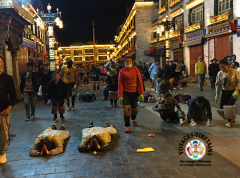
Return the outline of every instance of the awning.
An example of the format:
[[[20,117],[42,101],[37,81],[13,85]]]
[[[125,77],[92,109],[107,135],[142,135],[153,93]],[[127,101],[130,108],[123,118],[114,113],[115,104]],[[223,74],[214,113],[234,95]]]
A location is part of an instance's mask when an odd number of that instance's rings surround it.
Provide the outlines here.
[[[171,45],[170,43],[170,50],[172,50],[180,48],[180,43],[177,43],[173,44]]]
[[[25,38],[23,38],[23,42],[22,45],[30,48],[36,49],[36,42],[33,41]]]
[[[240,37],[240,26],[238,26],[237,29],[237,37]]]
[[[155,51],[155,56],[161,55],[165,55],[165,48],[156,48]]]
[[[144,51],[144,55],[150,56],[150,50],[146,50],[148,51]]]
[[[220,31],[212,33],[206,34],[205,37],[208,38],[214,38],[224,36],[229,35],[237,31],[237,25],[229,21],[228,20],[229,25],[229,29],[227,29]]]
[[[183,43],[183,47],[196,45],[201,44],[202,44],[202,38],[198,39],[188,41],[184,41]]]

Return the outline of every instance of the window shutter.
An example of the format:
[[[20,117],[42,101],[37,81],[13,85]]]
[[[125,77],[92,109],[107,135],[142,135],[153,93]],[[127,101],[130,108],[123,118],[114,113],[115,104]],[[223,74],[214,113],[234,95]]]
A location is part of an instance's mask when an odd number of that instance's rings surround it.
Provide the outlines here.
[[[190,26],[192,22],[191,16],[191,13],[189,13],[188,16],[188,22]]]
[[[219,8],[218,4],[218,0],[214,0],[214,16],[218,15],[218,6]]]

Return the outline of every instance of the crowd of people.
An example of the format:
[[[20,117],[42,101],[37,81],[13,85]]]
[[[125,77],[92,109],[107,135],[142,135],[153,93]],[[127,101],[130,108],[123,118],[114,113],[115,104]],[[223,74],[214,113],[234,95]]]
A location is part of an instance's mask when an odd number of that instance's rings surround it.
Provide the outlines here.
[[[161,118],[166,122],[179,121],[179,125],[183,125],[185,120],[189,121],[191,127],[198,127],[197,121],[207,121],[207,126],[213,126],[212,121],[212,115],[210,103],[208,99],[202,96],[191,97],[182,95],[174,96],[172,91],[177,87],[181,88],[185,85],[182,80],[186,75],[186,66],[180,61],[171,61],[167,60],[163,71],[160,67],[159,62],[153,63],[143,63],[136,64],[131,56],[127,56],[123,59],[116,62],[113,58],[103,65],[92,64],[88,69],[82,66],[74,66],[72,60],[68,60],[66,65],[62,66],[60,71],[51,72],[47,64],[39,67],[30,62],[26,64],[27,70],[21,74],[20,92],[22,93],[25,105],[26,115],[25,120],[28,121],[35,117],[35,111],[36,99],[40,90],[45,104],[52,104],[53,124],[52,129],[48,129],[38,136],[34,145],[30,150],[30,155],[34,156],[58,154],[62,152],[62,144],[64,140],[69,134],[67,130],[65,133],[65,127],[62,123],[60,131],[56,131],[56,123],[58,120],[58,112],[63,123],[67,121],[64,116],[65,110],[64,103],[67,103],[67,111],[75,111],[75,99],[77,95],[77,90],[82,80],[83,86],[92,85],[93,92],[102,90],[103,101],[110,100],[110,108],[119,108],[119,105],[123,105],[123,117],[125,124],[125,133],[131,132],[130,125],[137,126],[138,102],[144,102],[145,80],[151,80],[152,90],[158,92],[158,102],[155,106],[155,110],[159,113]],[[239,63],[236,62],[236,55],[222,59],[217,65],[217,59],[213,59],[208,68],[211,87],[216,90],[215,102],[217,102],[221,91],[220,109],[217,111],[223,118],[228,120],[226,126],[231,128],[231,124],[235,122],[236,115],[234,109],[234,105],[238,97],[240,88],[240,72]],[[16,101],[16,93],[13,80],[10,76],[1,71],[4,65],[4,57],[0,56],[0,121],[0,153],[0,163],[6,163],[6,153],[8,146],[8,133],[10,112]],[[79,146],[79,151],[100,149],[105,150],[109,149],[109,140],[101,140],[102,136],[96,137],[91,133],[96,131],[100,134],[106,134],[109,136],[116,133],[116,129],[112,124],[108,124],[106,128],[94,127],[92,122],[87,129],[83,130],[83,135],[87,133],[87,139],[84,135],[83,141]],[[202,91],[205,81],[205,74],[207,74],[207,67],[201,55],[195,66],[195,72],[198,77],[200,90]],[[49,138],[49,133],[57,135],[58,148],[53,148],[51,152],[52,143],[46,142],[45,138]],[[188,105],[188,114],[183,112],[178,102],[178,98]],[[52,140],[56,137],[52,134],[51,138]]]

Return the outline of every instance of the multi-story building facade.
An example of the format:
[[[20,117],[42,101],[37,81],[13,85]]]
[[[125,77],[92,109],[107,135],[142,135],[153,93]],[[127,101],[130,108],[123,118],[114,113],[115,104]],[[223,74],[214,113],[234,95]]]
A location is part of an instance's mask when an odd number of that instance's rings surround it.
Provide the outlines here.
[[[150,55],[150,51],[149,50],[151,46],[151,32],[152,20],[156,18],[158,15],[157,16],[158,6],[158,2],[153,2],[141,0],[136,0],[136,1],[127,19],[122,27],[121,32],[115,37],[115,41],[117,44],[116,51],[116,57],[122,57],[126,55],[131,55],[135,58],[135,62],[154,62],[154,57]]]
[[[65,47],[59,47],[58,50],[59,59],[60,59],[62,63],[64,63],[68,60],[71,59],[74,63],[75,64],[97,63],[106,63],[109,59],[113,57],[114,51],[114,45],[83,45],[79,46],[71,45],[73,46]]]
[[[6,61],[4,68],[4,71],[13,77],[19,100],[20,98],[19,89],[20,79],[21,73],[26,70],[26,64],[29,60],[36,64],[41,63],[47,63],[47,49],[48,43],[47,38],[47,29],[45,24],[42,19],[38,16],[36,11],[31,4],[25,1],[21,0],[0,0],[0,53],[5,57]]]
[[[240,15],[240,0],[163,0],[159,0],[159,16],[152,25],[152,48],[159,51],[156,55],[160,57],[162,67],[164,67],[166,60],[173,60],[183,61],[187,67],[189,76],[195,76],[194,66],[199,56],[203,56],[206,63],[209,64],[209,61],[216,57],[219,61],[226,56],[230,56],[234,54],[238,57],[240,52],[238,47],[240,42],[237,32],[237,27]],[[236,60],[240,61],[240,59]]]

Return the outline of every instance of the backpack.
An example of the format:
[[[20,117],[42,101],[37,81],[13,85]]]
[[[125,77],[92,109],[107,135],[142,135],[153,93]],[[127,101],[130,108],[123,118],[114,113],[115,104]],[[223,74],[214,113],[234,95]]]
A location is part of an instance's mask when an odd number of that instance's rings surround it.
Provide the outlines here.
[[[149,97],[152,97],[154,99],[154,103],[156,101],[155,97],[149,93],[145,93],[144,96],[144,102],[148,102]],[[152,100],[152,99],[151,98],[151,100]]]

